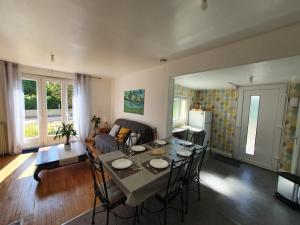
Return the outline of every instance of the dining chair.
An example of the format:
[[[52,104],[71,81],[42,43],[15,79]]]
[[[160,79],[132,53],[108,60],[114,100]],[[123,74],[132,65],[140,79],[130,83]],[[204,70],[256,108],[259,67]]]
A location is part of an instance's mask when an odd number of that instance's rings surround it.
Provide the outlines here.
[[[186,141],[193,142],[191,143],[197,144],[203,146],[206,134],[205,130],[197,131],[188,130],[186,136]]]
[[[188,130],[182,130],[184,131],[177,132],[172,134],[172,136],[181,140],[186,140]]]
[[[207,146],[203,146],[205,147],[198,148],[194,148],[190,157],[189,163],[186,168],[186,175],[184,176],[183,183],[184,188],[185,186],[186,198],[186,213],[188,213],[189,199],[189,186],[192,182],[196,181],[197,183],[198,201],[200,201],[200,173],[203,163],[205,156]]]
[[[109,223],[109,217],[111,210],[122,204],[126,202],[126,197],[122,192],[112,180],[107,181],[104,172],[102,162],[99,160],[97,160],[88,153],[88,157],[90,161],[91,173],[92,173],[94,190],[94,201],[93,205],[92,224],[95,224],[95,214],[105,212],[105,210],[107,214],[106,217],[106,225],[110,224]],[[96,203],[98,197],[99,201],[100,199],[101,205],[104,209],[104,211],[102,211],[96,212]]]
[[[158,201],[163,204],[164,218],[164,225],[166,225],[167,210],[169,203],[171,203],[176,197],[180,195],[181,197],[181,217],[182,223],[184,220],[183,197],[184,192],[182,184],[182,180],[186,174],[185,168],[187,167],[189,159],[183,159],[181,160],[177,160],[179,161],[172,160],[170,171],[166,187],[159,191],[155,196]]]

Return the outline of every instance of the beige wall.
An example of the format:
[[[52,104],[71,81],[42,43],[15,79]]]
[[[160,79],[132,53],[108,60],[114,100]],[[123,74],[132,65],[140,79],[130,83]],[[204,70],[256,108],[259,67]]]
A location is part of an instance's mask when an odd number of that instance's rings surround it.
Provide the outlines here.
[[[157,128],[158,134],[160,136],[166,136],[166,125],[168,93],[168,86],[169,80],[166,74],[166,66],[162,65],[145,71],[115,79],[113,80],[112,91],[112,123],[118,118],[125,118],[143,122],[147,124]],[[129,90],[133,90],[136,89],[145,89],[145,96],[144,115],[133,114],[124,112],[124,91]]]
[[[101,120],[101,126],[102,126],[104,122],[108,122],[109,127],[110,126],[111,116],[111,80],[109,79],[102,79],[92,78],[91,81],[90,86],[91,90],[91,104],[90,108],[91,114],[92,115],[100,116]]]
[[[112,98],[112,121],[119,117],[123,117],[145,122],[157,127],[159,132],[162,137],[171,132],[167,128],[171,129],[170,122],[171,124],[170,115],[171,101],[168,101],[169,77],[187,74],[195,72],[206,71],[215,69],[235,66],[250,63],[272,59],[291,56],[300,54],[300,44],[299,40],[300,32],[300,23],[280,29],[264,34],[256,36],[198,54],[172,61],[168,63],[140,72],[132,74],[128,74],[123,77],[113,79]],[[123,92],[128,89],[138,89],[145,88],[145,116],[131,114],[123,113]],[[174,99],[171,94],[170,98]]]

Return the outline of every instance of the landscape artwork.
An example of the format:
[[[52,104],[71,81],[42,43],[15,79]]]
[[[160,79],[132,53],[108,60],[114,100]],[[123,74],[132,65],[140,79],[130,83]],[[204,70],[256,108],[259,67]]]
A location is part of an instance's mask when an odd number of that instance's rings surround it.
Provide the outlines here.
[[[144,89],[140,89],[138,90],[133,90],[125,91],[124,94],[124,112],[133,113],[137,114],[144,115],[144,101],[145,91]]]

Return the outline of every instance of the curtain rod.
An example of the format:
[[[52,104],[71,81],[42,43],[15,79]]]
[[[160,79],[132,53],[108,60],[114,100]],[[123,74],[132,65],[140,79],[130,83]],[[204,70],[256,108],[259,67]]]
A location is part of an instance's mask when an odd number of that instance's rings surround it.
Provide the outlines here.
[[[37,76],[42,76],[52,78],[61,78],[63,77],[55,76],[51,76],[47,75],[37,74],[32,73],[22,72],[25,74]],[[89,76],[91,77],[89,78],[97,79],[101,79],[103,78],[99,77],[88,75]],[[62,78],[65,79],[69,79],[67,78]],[[61,72],[59,73],[63,73],[65,72]]]

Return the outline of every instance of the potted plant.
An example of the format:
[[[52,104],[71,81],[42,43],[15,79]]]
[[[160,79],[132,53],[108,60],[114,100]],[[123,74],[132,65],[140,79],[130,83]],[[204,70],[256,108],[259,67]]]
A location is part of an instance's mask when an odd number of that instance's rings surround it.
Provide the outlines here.
[[[90,121],[91,121],[91,122],[94,126],[94,136],[93,134],[94,138],[97,134],[99,129],[99,124],[100,126],[101,120],[99,116],[98,118],[95,114]]]
[[[70,139],[72,136],[76,136],[77,134],[76,130],[73,127],[73,123],[67,124],[63,122],[62,122],[61,126],[59,126],[56,132],[54,139],[55,141],[58,137],[59,140],[64,137],[66,138],[65,147],[68,148],[70,147]]]

